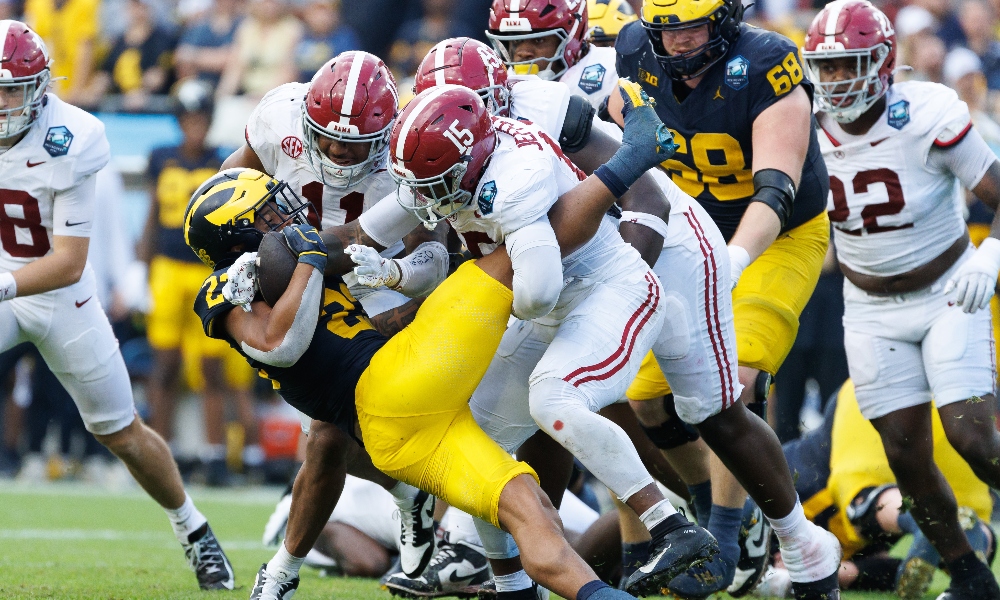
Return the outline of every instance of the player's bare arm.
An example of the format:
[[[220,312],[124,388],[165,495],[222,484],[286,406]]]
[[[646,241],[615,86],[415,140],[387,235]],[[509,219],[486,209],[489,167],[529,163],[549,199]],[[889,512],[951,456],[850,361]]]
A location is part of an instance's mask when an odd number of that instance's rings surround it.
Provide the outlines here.
[[[246,142],[245,144],[231,154],[221,165],[220,171],[232,168],[242,167],[249,168],[262,172],[267,172],[257,154]]]
[[[387,337],[391,337],[400,331],[412,322],[423,302],[424,298],[416,298],[402,305],[382,312],[374,316],[369,317],[369,320],[378,332]]]
[[[989,237],[1000,238],[1000,197],[1000,161],[995,161],[988,169],[978,184],[972,190],[976,197],[981,200],[997,214],[992,223]]]
[[[341,275],[349,272],[354,268],[355,264],[344,250],[352,244],[368,246],[380,251],[387,247],[378,243],[362,228],[359,219],[351,222],[324,230],[319,234],[328,249],[328,259],[324,273],[328,275]]]
[[[89,237],[53,236],[53,252],[12,272],[18,297],[44,293],[71,285],[79,281],[83,273],[89,246]]]

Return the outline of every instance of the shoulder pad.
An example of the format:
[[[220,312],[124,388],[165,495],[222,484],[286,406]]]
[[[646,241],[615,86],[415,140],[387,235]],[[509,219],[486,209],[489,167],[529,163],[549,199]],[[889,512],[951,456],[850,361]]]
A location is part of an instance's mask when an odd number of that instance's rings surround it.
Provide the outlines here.
[[[615,51],[620,55],[625,56],[635,54],[641,51],[649,43],[649,39],[640,21],[635,21],[624,26],[617,37],[615,45]]]

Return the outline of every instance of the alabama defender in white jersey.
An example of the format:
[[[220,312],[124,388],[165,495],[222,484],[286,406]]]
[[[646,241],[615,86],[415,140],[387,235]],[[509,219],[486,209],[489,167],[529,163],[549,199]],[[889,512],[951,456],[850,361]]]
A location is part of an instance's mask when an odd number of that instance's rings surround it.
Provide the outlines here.
[[[953,580],[941,599],[1000,598],[1000,591],[990,569],[977,560],[957,520],[955,498],[932,459],[930,403],[933,396],[949,441],[985,483],[1000,487],[1000,437],[994,427],[996,374],[990,313],[987,309],[1000,269],[1000,220],[994,221],[991,233],[978,250],[973,248],[960,210],[963,186],[996,210],[1000,201],[1000,164],[972,125],[967,106],[949,88],[930,82],[892,83],[896,41],[888,18],[866,0],[841,0],[827,5],[811,24],[802,55],[816,85],[821,148],[830,174],[831,189],[828,209],[845,278],[845,348],[861,411],[879,431],[891,466],[903,493],[912,499],[915,519],[950,568]]]
[[[620,238],[615,221],[606,217],[592,240],[562,260],[547,214],[557,197],[577,186],[585,177],[545,132],[530,124],[490,115],[480,98],[468,88],[444,84],[420,93],[400,115],[391,140],[390,171],[400,184],[399,198],[387,198],[358,220],[370,238],[384,246],[421,221],[432,224],[445,220],[460,234],[473,256],[488,255],[504,244],[514,266],[513,313],[530,329],[538,327],[537,340],[546,347],[534,360],[528,383],[531,416],[545,432],[569,450],[643,519],[654,539],[654,557],[636,577],[636,589],[656,589],[690,564],[699,564],[715,552],[715,539],[677,514],[655,485],[624,431],[595,412],[617,401],[637,371],[640,360],[658,335],[663,316],[660,284],[637,252]],[[359,252],[354,255],[366,266],[374,264]],[[481,536],[499,535],[500,531],[489,527]],[[501,342],[500,356],[511,349]]]
[[[777,440],[770,436],[756,440],[752,429],[742,427],[740,407],[733,408],[741,387],[735,375],[737,360],[728,268],[729,260],[722,234],[697,202],[682,192],[665,174],[655,170],[648,173],[671,204],[668,223],[649,213],[627,210],[622,215],[622,224],[643,225],[639,230],[653,231],[663,240],[652,261],[665,291],[664,300],[669,306],[663,328],[652,352],[673,386],[675,404],[682,422],[715,430],[726,427],[749,430],[755,446],[781,452]],[[475,89],[491,109],[534,123],[574,149],[571,158],[585,164],[600,160],[597,135],[579,131],[581,122],[614,140],[613,149],[621,143],[621,129],[592,117],[593,109],[581,111],[577,99],[565,86],[534,77],[511,81],[497,65],[500,59],[483,44],[465,37],[442,41],[430,51],[418,70],[415,89],[419,92],[436,84],[455,83]],[[513,382],[527,380],[532,366],[546,348],[523,330],[531,325],[517,323],[508,333],[512,340],[506,353],[498,355],[472,400],[473,411],[482,427],[505,448],[513,451],[533,428],[526,408],[517,407],[518,390],[527,399],[527,389],[517,390]],[[699,596],[726,588],[733,579],[735,565],[728,565],[726,574],[672,581],[670,589],[687,597]],[[786,558],[796,568],[809,559],[794,546],[798,538],[829,538],[805,520],[800,507],[791,516],[801,517],[799,529],[780,538],[784,547],[793,546]],[[671,449],[698,437],[690,428],[684,429],[675,416],[671,425],[661,425],[656,432],[658,442]],[[710,445],[724,457],[742,451],[733,435],[710,435]],[[794,498],[794,485],[786,468],[764,475],[775,487]],[[739,581],[736,590],[744,593],[752,589],[765,567],[766,553],[753,567],[752,580]],[[751,485],[760,504],[774,501],[763,486]],[[818,575],[824,577],[836,571],[839,563],[836,553],[828,553],[833,558]],[[621,234],[629,241],[636,244],[633,227]],[[746,512],[750,519],[764,520],[756,510]],[[503,389],[500,395],[489,388]]]
[[[587,99],[596,109],[600,108],[617,85],[616,54],[613,48],[595,46],[588,41],[587,0],[571,0],[564,2],[552,2],[548,0],[493,0],[487,36],[513,74],[518,75],[536,74],[543,79],[564,83],[577,95]]]
[[[385,169],[389,137],[396,115],[398,95],[391,72],[377,56],[361,51],[341,53],[320,68],[309,84],[283,84],[266,95],[252,114],[246,129],[246,144],[223,162],[223,168],[244,167],[256,169],[286,182],[295,193],[311,203],[310,220],[327,228],[352,222],[381,198],[395,193],[395,186]],[[305,465],[300,473],[284,545],[267,566],[272,575],[296,576],[301,560],[312,547],[337,499],[323,488],[324,482],[336,476],[336,460],[343,452],[334,434],[325,434],[326,429],[336,430],[336,425],[300,416],[310,437]],[[352,274],[344,275],[352,294],[383,332],[398,331],[410,320],[420,305],[409,298],[427,295],[448,273],[447,249],[420,226],[424,242],[417,238],[413,255],[422,261],[389,261],[398,268],[390,290],[357,285]],[[417,575],[426,567],[435,549],[431,516],[434,497],[407,486],[392,488],[402,516],[401,564],[406,574]],[[404,250],[401,241],[382,252],[388,259]]]
[[[117,342],[98,299],[94,273],[86,260],[92,222],[101,215],[95,214],[95,175],[111,158],[102,122],[46,91],[51,77],[49,59],[42,39],[22,22],[3,19],[0,23],[0,209],[0,353],[26,341],[32,343],[76,403],[87,429],[124,462],[137,481],[165,510],[202,589],[234,589],[234,572],[207,522],[184,491],[179,472],[165,442],[136,416],[129,378]]]

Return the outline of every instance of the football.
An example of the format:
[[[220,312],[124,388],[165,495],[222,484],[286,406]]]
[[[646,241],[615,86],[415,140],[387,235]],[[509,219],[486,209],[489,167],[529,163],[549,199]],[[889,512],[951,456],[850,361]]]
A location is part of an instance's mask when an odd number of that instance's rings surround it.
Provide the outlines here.
[[[298,263],[298,257],[288,246],[283,233],[271,231],[265,234],[258,247],[257,266],[258,285],[262,298],[272,308],[287,288]]]

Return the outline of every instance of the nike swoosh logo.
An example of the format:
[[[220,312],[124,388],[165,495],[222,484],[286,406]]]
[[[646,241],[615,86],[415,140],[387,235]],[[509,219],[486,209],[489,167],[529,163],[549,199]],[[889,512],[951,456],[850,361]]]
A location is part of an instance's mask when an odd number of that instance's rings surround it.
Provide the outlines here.
[[[650,560],[645,564],[639,567],[638,570],[646,574],[650,574],[653,569],[663,556],[670,550],[671,546],[668,545],[656,556]]]
[[[446,566],[442,571],[442,576],[446,570],[451,572],[448,575],[448,580],[453,583],[464,583],[471,579],[483,569],[479,569],[468,560],[464,560],[460,563],[454,563]]]
[[[79,308],[86,304],[92,297],[93,296],[89,297],[83,301],[82,302],[78,301],[75,302],[76,307]]]
[[[874,147],[889,139],[888,136],[887,138],[883,138],[879,140],[871,142],[871,146]]]
[[[763,555],[765,551],[764,528],[763,519],[758,519],[752,527],[747,538],[745,546],[749,557],[758,557]]]
[[[86,223],[90,221],[84,221],[80,222],[72,223],[68,220],[64,223],[66,227],[70,227],[77,226]]]
[[[31,162],[30,160],[26,160],[26,166],[29,168],[35,167],[39,165],[43,164],[48,161]]]

